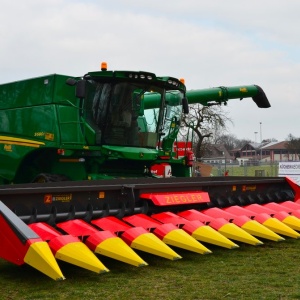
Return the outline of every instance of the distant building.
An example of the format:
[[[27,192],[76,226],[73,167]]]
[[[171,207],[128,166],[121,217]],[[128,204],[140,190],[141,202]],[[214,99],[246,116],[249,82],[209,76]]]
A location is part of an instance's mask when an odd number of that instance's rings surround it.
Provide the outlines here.
[[[291,161],[299,161],[299,158],[297,154],[287,148],[288,143],[285,141],[277,142],[252,143],[248,143],[240,149],[234,149],[229,151],[232,159],[236,160],[241,164],[252,164],[254,165],[260,162],[268,162]]]
[[[268,144],[263,147],[262,148],[263,151],[269,155],[267,155],[262,159],[265,161],[299,161],[299,157],[295,151],[291,150],[288,149],[288,144],[285,140],[281,142],[272,142]]]
[[[201,159],[202,162],[210,164],[215,164],[219,163],[223,164],[228,163],[232,163],[233,158],[232,157],[223,144],[209,144],[206,146],[205,153],[205,154]]]
[[[228,164],[233,163],[241,165],[258,165],[263,162],[295,161],[299,161],[299,155],[293,151],[288,149],[288,142],[285,141],[277,142],[249,143],[245,144],[242,148],[238,149],[234,149],[227,151],[224,145],[220,144],[210,144],[206,146],[205,155],[201,159],[202,163],[215,164]]]

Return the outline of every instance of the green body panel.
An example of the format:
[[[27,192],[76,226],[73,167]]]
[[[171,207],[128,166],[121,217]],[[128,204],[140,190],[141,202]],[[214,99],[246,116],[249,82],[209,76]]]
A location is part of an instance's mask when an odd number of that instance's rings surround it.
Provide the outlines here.
[[[2,176],[4,182],[23,182],[30,181],[37,175],[35,170],[41,170],[51,173],[56,167],[56,150],[67,144],[75,145],[81,150],[85,144],[85,138],[80,126],[79,107],[78,109],[79,100],[75,97],[74,88],[66,85],[67,76],[55,74],[36,78],[0,85],[0,141],[1,145],[0,150],[0,155],[2,163],[0,176]]]
[[[61,75],[50,75],[42,77],[1,85],[0,86],[0,116],[1,120],[0,127],[0,132],[6,135],[23,138],[31,139],[44,142],[49,147],[58,147],[62,143],[66,143],[85,144],[84,136],[80,131],[78,100],[74,95],[74,89],[66,85],[65,82],[68,77]]]
[[[141,148],[126,147],[114,146],[103,146],[102,149],[102,154],[104,155],[108,155],[112,158],[119,158],[131,160],[145,161],[150,160],[150,161],[154,161],[156,160],[158,155],[157,150],[153,149]]]
[[[57,123],[56,110],[54,105],[46,104],[47,105],[39,106],[25,107],[21,109],[16,108],[10,109],[0,110],[0,116],[1,120],[0,127],[0,131],[3,133],[12,133],[14,137],[18,137],[23,138],[30,139],[47,143],[52,143],[55,141],[59,141],[59,133],[57,129]]]
[[[22,146],[6,143],[8,144],[2,144],[0,148],[1,166],[1,174],[0,174],[3,183],[8,183],[13,180],[19,164],[20,158],[22,158],[26,156],[30,152],[35,150],[35,148],[28,146]]]
[[[226,88],[222,87],[195,91],[186,91],[184,84],[172,77],[156,77],[154,73],[129,71],[105,71],[89,72],[83,78],[54,74],[26,80],[0,85],[0,184],[30,182],[44,174],[59,178],[67,178],[71,180],[99,179],[106,178],[151,176],[151,167],[158,165],[171,165],[172,175],[178,177],[190,177],[190,167],[186,165],[186,157],[177,158],[173,150],[173,145],[179,131],[184,97],[188,98],[189,103],[199,103],[209,106],[211,101],[221,103],[234,98],[252,97],[260,107],[260,97],[263,93],[259,87],[253,86]],[[268,102],[264,102],[262,107],[267,107]]]
[[[37,105],[41,105],[53,103],[60,103],[63,101],[71,101],[73,104],[76,100],[73,88],[66,85],[66,79],[71,76],[57,75],[59,74],[53,74],[51,75],[29,79],[0,85],[0,109],[6,109],[21,108],[26,106],[29,107]]]
[[[77,145],[79,144],[83,145],[86,144],[85,137],[85,131],[82,127],[79,116],[79,109],[74,107],[58,105],[56,107],[58,123],[56,127],[60,129],[60,144],[65,145],[69,144],[73,144]]]

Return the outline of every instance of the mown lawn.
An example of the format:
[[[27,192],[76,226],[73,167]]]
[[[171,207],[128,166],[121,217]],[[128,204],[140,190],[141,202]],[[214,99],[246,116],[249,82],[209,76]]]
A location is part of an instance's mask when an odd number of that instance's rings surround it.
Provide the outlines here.
[[[300,299],[300,240],[288,238],[282,242],[275,242],[265,241],[263,246],[254,246],[240,244],[238,249],[230,250],[210,245],[205,245],[214,253],[207,255],[200,255],[174,248],[184,259],[177,261],[170,261],[154,256],[139,251],[140,256],[150,264],[146,267],[137,268],[103,257],[99,258],[112,272],[99,275],[68,264],[59,262],[62,271],[67,279],[61,282],[56,282],[26,265],[19,267],[0,259],[0,299],[10,300],[19,299],[29,300],[40,299],[92,299],[127,300],[150,299],[183,300],[254,299],[279,300]],[[278,176],[274,166],[256,166],[244,168],[245,167],[227,167],[230,176],[255,176],[255,170],[264,170],[266,176]],[[212,171],[216,177],[218,170],[216,166]]]
[[[261,172],[265,174],[263,175],[269,177],[274,177],[278,176],[278,166],[276,165],[271,165],[251,166],[242,166],[230,165],[226,165],[226,170],[230,171],[229,172],[228,176],[255,176],[259,174]],[[212,175],[215,176],[223,176],[223,175],[225,171],[225,167],[224,165],[220,166],[217,165],[212,168]]]
[[[56,282],[28,266],[18,267],[0,259],[0,284],[1,290],[0,299],[106,299],[124,299],[128,300],[147,299],[168,299],[172,300],[195,299],[279,299],[283,300],[294,299],[300,299],[300,257],[299,252],[300,240],[288,239],[279,243],[266,241],[262,246],[253,246],[240,244],[240,248],[232,250],[207,245],[214,253],[207,255],[201,255],[175,249],[184,259],[177,261],[170,261],[140,252],[139,253],[150,265],[146,267],[137,268],[106,258],[101,257],[101,261],[112,271],[104,275],[100,275],[63,263],[59,263],[62,270],[67,279],[61,282]]]

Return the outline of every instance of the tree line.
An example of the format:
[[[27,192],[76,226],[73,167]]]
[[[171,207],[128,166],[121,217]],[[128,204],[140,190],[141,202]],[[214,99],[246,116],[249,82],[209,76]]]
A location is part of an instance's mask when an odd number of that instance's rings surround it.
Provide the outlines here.
[[[232,119],[224,112],[221,105],[207,106],[203,106],[200,104],[195,104],[189,106],[189,114],[183,116],[183,125],[180,131],[180,140],[193,140],[193,148],[196,158],[200,159],[206,155],[211,144],[222,144],[226,149],[228,151],[242,148],[245,144],[253,142],[249,138],[238,139],[234,134],[227,133],[227,129],[228,123],[233,123]],[[291,134],[289,134],[286,140],[286,147],[291,153],[295,153],[300,158],[300,137],[296,137]],[[264,140],[261,142],[267,142],[276,141],[274,138],[269,140]]]

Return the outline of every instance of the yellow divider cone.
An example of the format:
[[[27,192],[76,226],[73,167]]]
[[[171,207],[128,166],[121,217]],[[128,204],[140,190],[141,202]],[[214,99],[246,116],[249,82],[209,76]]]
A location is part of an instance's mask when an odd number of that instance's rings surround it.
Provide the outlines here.
[[[166,244],[181,248],[187,250],[202,254],[206,254],[213,253],[203,245],[197,241],[191,236],[181,229],[175,229],[166,234],[163,238],[163,242],[167,243]]]
[[[253,220],[246,222],[241,228],[252,235],[262,238],[274,241],[281,241],[285,240],[284,238],[277,234],[276,233],[265,226],[261,224],[254,220]]]
[[[299,218],[298,218],[294,216],[290,215],[288,216],[282,220],[280,221],[285,224],[291,228],[295,230],[300,231],[300,222]]]
[[[105,240],[98,245],[95,250],[96,253],[121,261],[138,267],[143,266],[147,266],[148,264],[136,253],[120,238],[118,237],[112,237]]]
[[[136,249],[149,253],[172,260],[177,260],[183,258],[179,255],[169,247],[162,241],[152,233],[144,233],[135,238],[132,242],[130,246],[135,249]]]
[[[205,225],[198,228],[193,232],[192,233],[192,237],[200,241],[216,245],[222,247],[230,249],[238,248],[239,246],[227,238],[223,235],[212,228],[208,226]]]
[[[28,249],[24,258],[24,262],[28,264],[46,275],[55,280],[64,280],[65,278],[62,273],[47,243],[43,241],[39,242],[36,242],[31,244]]]
[[[219,228],[218,232],[219,232],[228,238],[231,239],[245,243],[257,246],[257,245],[261,245],[264,243],[262,242],[244,230],[232,223],[226,223],[220,228]]]
[[[73,242],[65,245],[56,252],[55,256],[56,258],[75,265],[97,273],[105,273],[109,271],[99,260],[94,254],[86,245],[81,242]]]
[[[205,242],[230,249],[238,248],[239,246],[234,243],[218,232],[211,227],[206,225],[198,220],[193,220],[191,221],[171,212],[164,212],[160,213],[154,214],[150,217],[165,224],[171,223],[176,226],[182,226],[180,228],[197,240],[201,242]]]
[[[282,222],[275,218],[270,218],[263,222],[263,225],[270,229],[271,230],[279,234],[293,238],[297,239],[300,238],[300,234]]]

